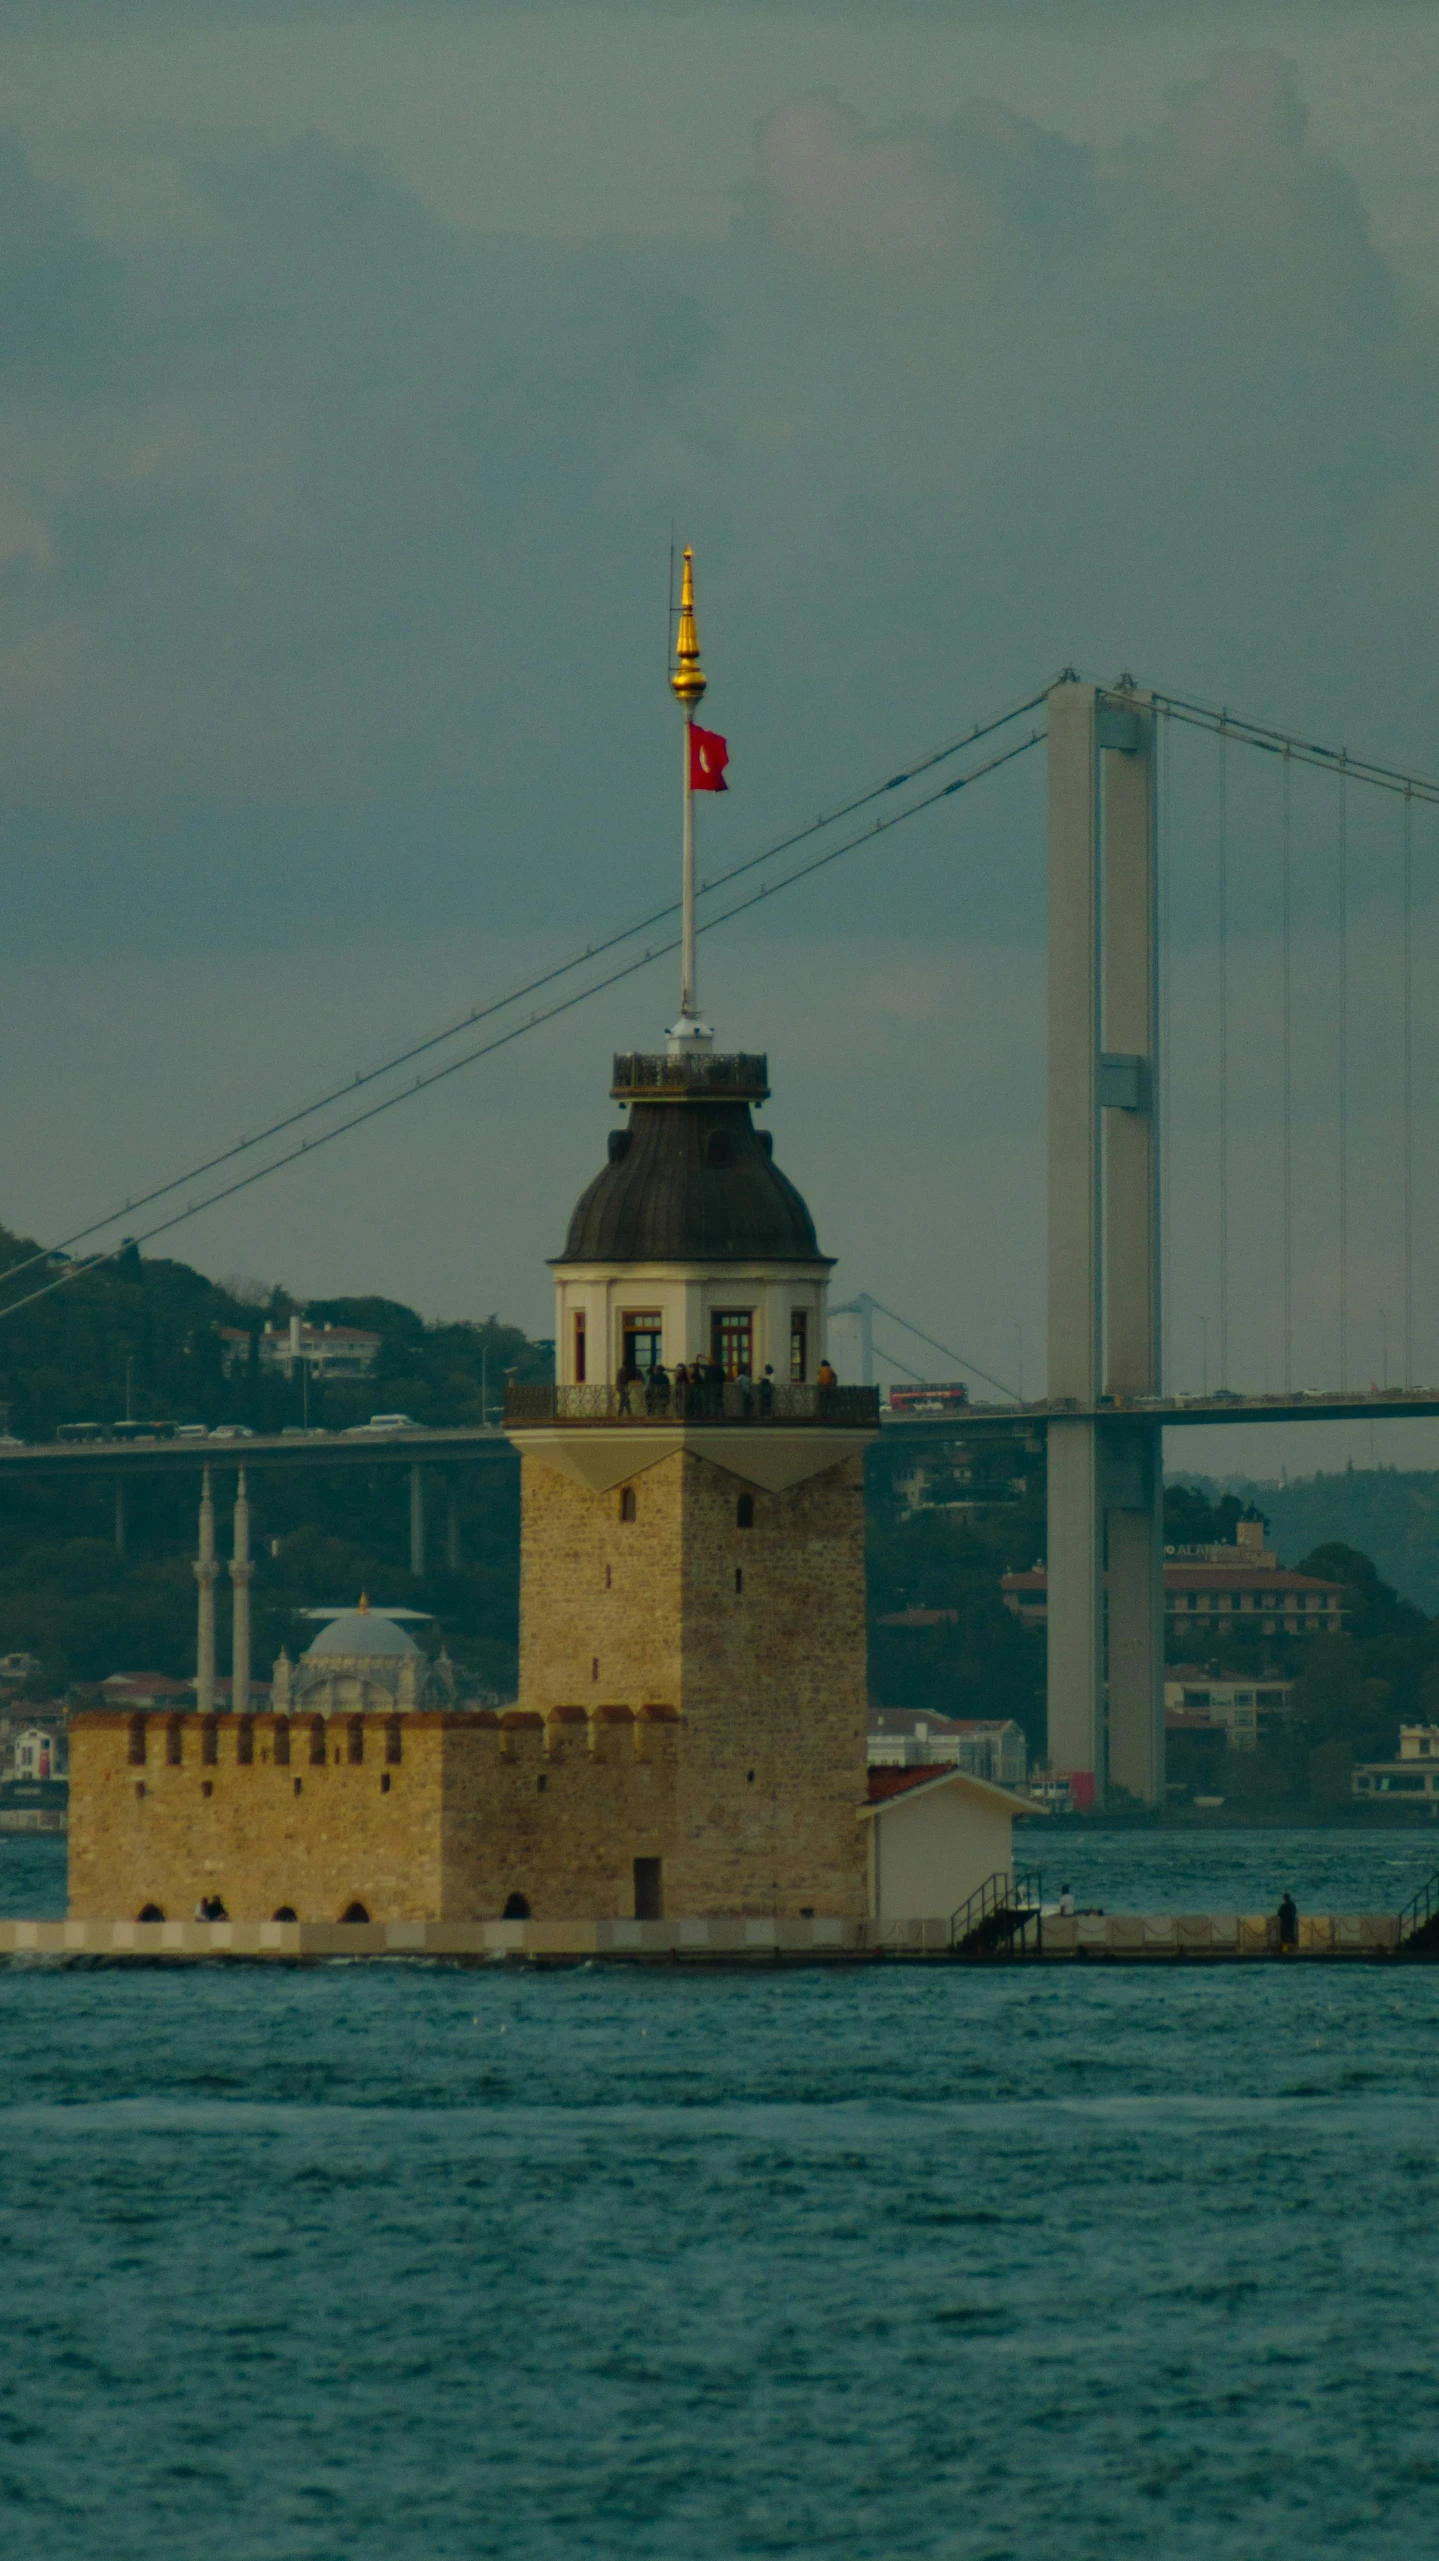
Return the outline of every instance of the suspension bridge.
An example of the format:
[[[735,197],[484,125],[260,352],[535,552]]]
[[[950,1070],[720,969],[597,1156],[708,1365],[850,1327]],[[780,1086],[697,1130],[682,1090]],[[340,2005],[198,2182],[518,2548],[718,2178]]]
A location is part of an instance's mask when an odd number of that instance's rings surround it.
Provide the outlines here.
[[[698,932],[713,932],[1043,748],[1047,764],[1047,1322],[1045,1394],[1035,1399],[862,1294],[833,1314],[858,1320],[863,1376],[874,1378],[874,1316],[890,1319],[982,1388],[963,1412],[966,1436],[1021,1431],[1048,1443],[1048,1750],[1053,1766],[1154,1803],[1163,1796],[1162,1433],[1185,1426],[1436,1416],[1439,1392],[1418,1385],[1416,1344],[1427,1315],[1415,1287],[1433,1204],[1416,1192],[1416,1096],[1427,1090],[1416,1009],[1416,816],[1439,805],[1436,782],[1137,681],[1087,682],[1069,671],[939,749],[698,885]],[[119,1206],[3,1275],[0,1321],[373,1121],[675,951],[678,900],[657,908]],[[194,1466],[201,1450],[0,1450],[0,1479],[44,1469]],[[340,1453],[330,1437],[207,1452],[211,1464],[334,1466]],[[424,1558],[420,1447],[390,1444],[383,1463],[410,1466],[414,1556]],[[495,1434],[425,1434],[426,1458],[469,1461]],[[1259,1074],[1275,1106],[1260,1137],[1237,1106]],[[1208,1160],[1207,1184],[1176,1185],[1176,1159]],[[1239,783],[1240,759],[1266,778],[1259,801]],[[1199,1391],[1170,1383],[1192,1369],[1199,1334]],[[889,1428],[924,1435],[935,1424],[913,1416]],[[1359,1384],[1377,1340],[1380,1376]]]

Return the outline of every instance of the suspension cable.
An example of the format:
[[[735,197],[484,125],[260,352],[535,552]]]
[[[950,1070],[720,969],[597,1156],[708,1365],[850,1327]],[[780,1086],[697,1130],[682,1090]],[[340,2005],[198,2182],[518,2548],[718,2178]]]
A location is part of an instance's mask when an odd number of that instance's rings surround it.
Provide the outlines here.
[[[303,1156],[312,1156],[335,1139],[382,1116],[386,1112],[619,983],[679,948],[677,935],[629,960],[606,976],[524,1018],[473,1049],[415,1077],[410,1083],[312,1138],[303,1138],[278,1156],[101,1253],[76,1262],[34,1290],[0,1308],[0,1318],[9,1316],[145,1243],[260,1182]],[[905,822],[1018,759],[1043,740],[1044,730],[1038,729],[904,808],[880,817],[856,835],[795,867],[779,881],[766,883],[737,900],[719,914],[700,920],[697,931],[713,930]]]
[[[1219,737],[1218,796],[1218,884],[1219,1202],[1219,1386],[1228,1387],[1229,1176],[1228,1135],[1229,1099],[1228,1015],[1229,1005],[1228,960],[1228,730],[1221,724]]]
[[[1404,1385],[1411,1388],[1415,1381],[1413,1326],[1414,1304],[1413,1237],[1413,950],[1412,841],[1413,795],[1406,792],[1403,811],[1403,1189],[1404,1301]]]
[[[1286,1394],[1293,1391],[1293,1243],[1292,1108],[1292,760],[1287,748],[1282,760],[1281,875],[1282,931],[1282,1238],[1283,1271],[1283,1375]]]
[[[1156,1034],[1160,1044],[1160,1105],[1158,1143],[1160,1150],[1161,1218],[1159,1287],[1161,1327],[1159,1389],[1168,1387],[1174,1349],[1171,1310],[1172,1255],[1170,1246],[1172,1201],[1173,1099],[1172,1039],[1170,1025],[1173,966],[1172,786],[1172,743],[1167,710],[1160,710],[1156,734],[1156,748],[1159,760],[1159,845],[1158,886],[1160,917],[1159,950],[1160,996]]]
[[[1385,766],[1373,760],[1354,757],[1347,749],[1330,747],[1244,718],[1228,709],[1156,691],[1151,698],[1179,721],[1217,733],[1222,730],[1232,739],[1263,752],[1282,755],[1287,751],[1295,761],[1308,763],[1337,774],[1342,767],[1350,779],[1439,805],[1439,781]]]
[[[5,1278],[12,1278],[178,1190],[263,1145],[444,1044],[560,980],[593,959],[602,957],[678,912],[679,900],[671,900],[616,932],[584,948],[488,1003],[475,1007],[377,1065],[349,1076],[339,1085],[142,1194],[8,1268]],[[1047,700],[1046,687],[885,780],[700,884],[699,895],[705,897],[785,854],[876,801],[924,776],[968,747],[1006,727]]]
[[[921,1329],[871,1296],[870,1301],[871,1306],[923,1342],[1017,1403],[1021,1401],[1015,1389],[996,1379],[958,1351],[929,1336]]]
[[[1349,960],[1348,951],[1348,830],[1347,771],[1341,758],[1338,780],[1338,1082],[1339,1350],[1340,1390],[1348,1386],[1349,1291],[1348,1286],[1348,1131],[1349,1127],[1348,1044]]]

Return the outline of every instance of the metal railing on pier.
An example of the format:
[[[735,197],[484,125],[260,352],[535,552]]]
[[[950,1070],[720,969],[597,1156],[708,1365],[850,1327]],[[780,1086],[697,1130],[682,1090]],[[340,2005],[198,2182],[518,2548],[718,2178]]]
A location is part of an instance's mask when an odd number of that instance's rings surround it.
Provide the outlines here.
[[[1398,1945],[1401,1950],[1432,1952],[1439,1951],[1439,1875],[1431,1877],[1403,1909],[1398,1920]]]
[[[506,1390],[504,1420],[507,1429],[553,1425],[710,1425],[762,1427],[801,1424],[851,1430],[878,1428],[878,1391],[870,1387],[772,1384],[742,1380],[676,1385],[642,1378],[626,1384],[572,1386],[513,1382]]]
[[[992,1875],[951,1917],[950,1945],[955,1952],[976,1955],[1042,1954],[1043,1945],[1042,1876],[1037,1872],[1012,1874],[1005,1870]]]

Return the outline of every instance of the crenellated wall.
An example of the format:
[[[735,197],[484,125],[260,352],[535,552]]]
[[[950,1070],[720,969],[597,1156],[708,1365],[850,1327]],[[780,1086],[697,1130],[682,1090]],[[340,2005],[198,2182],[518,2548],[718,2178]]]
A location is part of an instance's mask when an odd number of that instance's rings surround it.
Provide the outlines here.
[[[590,1717],[426,1711],[346,1717],[83,1714],[72,1727],[69,1911],[73,1918],[137,1919],[151,1905],[169,1919],[190,1919],[201,1899],[219,1895],[231,1920],[268,1920],[284,1909],[303,1921],[338,1921],[356,1904],[373,1920],[499,1918],[512,1894],[523,1894],[536,1918],[633,1914],[635,1856],[662,1856],[673,1829],[676,1727],[667,1710],[635,1718],[628,1709],[602,1706]]]

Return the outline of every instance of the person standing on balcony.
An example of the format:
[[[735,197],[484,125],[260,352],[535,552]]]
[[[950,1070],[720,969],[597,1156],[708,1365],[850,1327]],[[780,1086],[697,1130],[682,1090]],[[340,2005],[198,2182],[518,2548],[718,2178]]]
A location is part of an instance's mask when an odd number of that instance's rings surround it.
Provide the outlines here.
[[[773,1414],[774,1402],[774,1372],[772,1364],[767,1364],[759,1382],[759,1404],[761,1417]]]
[[[628,1414],[635,1410],[632,1399],[632,1391],[641,1384],[641,1372],[631,1354],[627,1352],[618,1372],[618,1409],[621,1414]]]
[[[837,1376],[827,1357],[820,1361],[815,1381],[821,1390],[829,1390],[838,1386]]]

